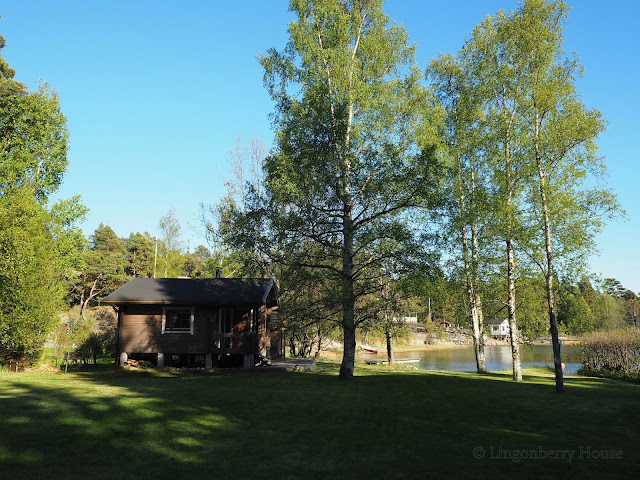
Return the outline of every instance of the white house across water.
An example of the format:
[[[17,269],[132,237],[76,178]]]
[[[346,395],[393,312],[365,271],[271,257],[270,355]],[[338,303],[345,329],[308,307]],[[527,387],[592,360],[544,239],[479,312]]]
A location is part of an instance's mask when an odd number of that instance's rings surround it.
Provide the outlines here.
[[[504,338],[508,337],[509,333],[509,324],[508,319],[499,320],[495,319],[487,323],[487,333],[495,338]]]

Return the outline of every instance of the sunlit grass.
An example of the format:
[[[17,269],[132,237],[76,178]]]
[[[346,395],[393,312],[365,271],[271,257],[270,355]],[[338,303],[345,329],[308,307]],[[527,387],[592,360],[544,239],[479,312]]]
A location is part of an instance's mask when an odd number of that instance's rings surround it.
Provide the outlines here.
[[[555,394],[552,374],[543,367],[525,371],[525,382],[513,383],[510,372],[485,374],[422,371],[399,367],[357,365],[357,379],[345,383],[336,379],[338,364],[324,361],[314,372],[297,373],[233,371],[193,374],[170,371],[126,372],[112,367],[74,373],[0,373],[0,478],[362,478],[376,476],[385,478],[468,477],[492,479],[518,477],[626,478],[640,473],[640,437],[640,386],[608,380],[567,376],[567,393]],[[575,459],[571,462],[552,460],[508,461],[474,457],[474,449],[570,449],[578,452],[580,447],[623,450],[623,460]]]

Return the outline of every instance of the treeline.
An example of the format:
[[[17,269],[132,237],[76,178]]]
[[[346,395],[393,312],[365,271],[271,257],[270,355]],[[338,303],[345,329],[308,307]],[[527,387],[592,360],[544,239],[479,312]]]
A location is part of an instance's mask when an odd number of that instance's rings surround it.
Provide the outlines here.
[[[419,272],[407,273],[388,290],[375,298],[379,311],[369,321],[361,324],[361,334],[391,330],[393,337],[400,335],[408,329],[402,318],[417,313],[419,329],[433,333],[451,326],[471,332],[473,328],[464,279],[435,269],[426,274]],[[637,294],[623,287],[617,280],[583,276],[579,281],[556,281],[558,326],[559,336],[577,338],[592,332],[638,325],[639,299]],[[287,325],[287,340],[290,353],[311,357],[335,341],[340,341],[340,325],[339,292],[325,284],[326,289],[318,288],[317,280],[310,279],[307,273],[283,271],[281,284],[282,300],[282,315]],[[549,320],[544,281],[541,277],[519,278],[518,301],[516,305],[520,338],[525,342],[549,337]],[[494,276],[483,283],[483,293],[485,322],[508,318],[504,298],[504,279]],[[491,331],[486,328],[485,335],[491,338]]]
[[[88,307],[98,304],[99,300],[134,277],[159,278],[187,277],[192,278],[210,278],[215,276],[217,267],[222,263],[221,254],[213,255],[207,247],[200,245],[192,252],[183,251],[180,240],[180,228],[173,211],[173,209],[159,221],[159,229],[164,232],[163,238],[154,237],[147,232],[142,233],[136,232],[121,238],[110,226],[101,224],[85,242],[84,246],[78,253],[78,260],[72,273],[67,279],[67,299],[69,306],[79,305],[84,319]],[[228,262],[224,262],[228,274],[231,267]],[[171,224],[171,230],[165,229],[167,224]]]
[[[563,336],[578,337],[590,332],[638,325],[638,316],[640,304],[638,295],[622,286],[616,279],[608,278],[603,280],[593,277],[583,276],[581,280],[573,282],[567,280],[555,282],[555,291],[557,292],[559,333]],[[441,272],[433,277],[420,280],[420,291],[412,290],[417,299],[430,299],[432,327],[447,323],[470,330],[472,327],[464,279],[448,278]],[[516,306],[519,317],[518,327],[524,340],[531,340],[549,337],[549,320],[543,280],[538,276],[519,280],[518,301]],[[483,284],[484,309],[487,320],[504,320],[507,314],[502,293],[504,280],[495,278]],[[428,316],[427,302],[422,301],[418,304],[419,320],[426,324]],[[486,334],[490,336],[491,332],[487,330]]]

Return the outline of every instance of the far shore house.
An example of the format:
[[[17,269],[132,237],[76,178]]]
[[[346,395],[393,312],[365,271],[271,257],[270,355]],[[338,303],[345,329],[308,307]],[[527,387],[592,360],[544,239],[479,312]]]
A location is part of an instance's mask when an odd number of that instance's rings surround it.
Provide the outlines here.
[[[489,335],[495,338],[503,339],[509,336],[509,324],[508,319],[499,320],[495,319],[487,323],[488,331]]]
[[[249,279],[227,278],[197,279],[166,279],[134,278],[103,299],[101,303],[114,306],[118,314],[117,357],[121,366],[129,358],[150,360],[160,366],[198,366],[209,368],[216,366],[236,366],[253,367],[259,354],[272,359],[282,358],[284,351],[283,329],[278,316],[278,289],[273,279]]]
[[[416,324],[418,323],[418,316],[417,312],[411,312],[406,316],[400,317],[400,319],[399,320],[405,323],[409,323]],[[393,320],[398,322],[398,318],[394,317]]]

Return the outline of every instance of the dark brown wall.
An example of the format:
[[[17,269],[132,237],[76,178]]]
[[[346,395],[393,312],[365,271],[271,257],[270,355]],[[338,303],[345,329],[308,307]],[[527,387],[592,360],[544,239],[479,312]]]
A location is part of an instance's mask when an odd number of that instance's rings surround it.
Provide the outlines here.
[[[194,334],[184,333],[168,333],[162,334],[162,306],[131,305],[124,307],[121,329],[119,333],[120,337],[120,352],[153,353],[160,352],[167,353],[200,354],[211,352],[210,335],[212,322],[217,321],[216,313],[218,308],[195,308],[194,315]]]
[[[216,348],[220,334],[216,333],[218,329],[218,306],[196,306],[194,313],[194,333],[168,333],[162,334],[162,306],[156,305],[130,305],[121,307],[121,323],[119,333],[119,352],[136,353],[196,354],[213,353],[217,354],[226,353],[257,353],[257,333],[251,332],[251,320],[248,314],[243,316],[233,327],[234,349]],[[259,326],[264,324],[265,307],[256,307],[256,316],[253,321],[255,332],[260,330]]]

